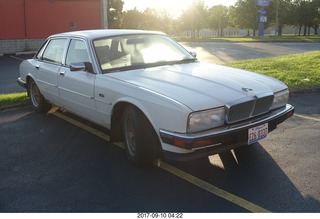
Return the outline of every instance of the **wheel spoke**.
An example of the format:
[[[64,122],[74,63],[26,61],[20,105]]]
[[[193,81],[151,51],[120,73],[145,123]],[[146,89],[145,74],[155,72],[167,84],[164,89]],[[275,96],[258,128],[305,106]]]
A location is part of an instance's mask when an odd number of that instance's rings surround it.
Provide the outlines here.
[[[28,84],[27,89],[30,101],[32,106],[37,112],[44,113],[48,112],[51,107],[51,104],[47,103],[43,96],[42,95],[37,85],[33,79],[28,80]]]
[[[40,96],[39,91],[36,85],[34,84],[36,83],[32,83],[31,88],[31,97],[32,101],[35,106],[39,106],[38,105],[40,101]]]
[[[136,142],[135,133],[132,121],[130,118],[127,118],[126,120],[125,129],[126,135],[126,139],[128,147],[129,150],[131,154],[134,154],[136,150]]]

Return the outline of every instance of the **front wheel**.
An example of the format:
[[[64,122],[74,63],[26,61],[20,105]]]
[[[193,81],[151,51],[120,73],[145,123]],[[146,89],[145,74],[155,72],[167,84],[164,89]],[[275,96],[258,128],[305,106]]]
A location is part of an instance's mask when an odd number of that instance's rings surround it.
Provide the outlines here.
[[[42,113],[44,113],[48,112],[51,108],[51,104],[50,104],[46,102],[37,85],[33,79],[30,79],[28,83],[27,92],[28,90],[28,95],[30,99],[31,104],[35,111]]]
[[[152,126],[148,120],[140,110],[132,106],[126,108],[124,112],[122,121],[123,129],[123,136],[125,143],[127,156],[130,161],[139,166],[150,164],[155,159],[156,155],[156,149],[159,143],[159,140]]]

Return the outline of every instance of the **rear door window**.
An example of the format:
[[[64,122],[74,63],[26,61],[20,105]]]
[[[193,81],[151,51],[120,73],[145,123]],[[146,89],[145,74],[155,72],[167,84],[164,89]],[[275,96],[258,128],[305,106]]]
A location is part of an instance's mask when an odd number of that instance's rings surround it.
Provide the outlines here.
[[[42,59],[42,60],[58,64],[61,64],[65,47],[67,42],[67,39],[65,38],[61,38],[57,39],[54,39],[50,40],[43,54]]]

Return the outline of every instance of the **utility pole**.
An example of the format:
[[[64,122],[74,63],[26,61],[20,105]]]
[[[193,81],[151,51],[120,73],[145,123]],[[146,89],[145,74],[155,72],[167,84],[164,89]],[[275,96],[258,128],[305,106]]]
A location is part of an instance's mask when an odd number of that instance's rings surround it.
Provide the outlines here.
[[[221,37],[221,30],[220,32],[221,28],[221,11],[222,5],[220,0],[219,3],[219,7],[218,11],[219,9],[218,13],[219,11],[218,24],[218,37]]]
[[[195,39],[194,26],[194,1],[192,0],[192,7],[191,5],[192,11],[192,16],[191,14],[192,18],[192,25],[191,23],[192,29],[192,34],[191,34],[193,39],[194,37]]]
[[[102,16],[101,18],[102,28],[104,29],[108,29],[108,15],[107,0],[101,0],[101,10],[102,14],[101,12]]]
[[[279,29],[278,12],[279,14],[279,0],[276,0],[276,24],[275,31],[275,35],[278,35]]]

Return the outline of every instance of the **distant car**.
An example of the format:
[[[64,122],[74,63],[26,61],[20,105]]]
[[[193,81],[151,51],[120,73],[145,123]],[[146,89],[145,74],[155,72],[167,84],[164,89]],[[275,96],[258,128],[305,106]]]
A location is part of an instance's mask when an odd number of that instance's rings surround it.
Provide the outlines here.
[[[200,62],[188,51],[164,33],[138,30],[88,30],[56,34],[47,39],[33,58],[22,62],[20,66],[20,76],[17,81],[22,87],[26,88],[33,107],[36,111],[46,113],[53,104],[109,129],[112,142],[124,141],[128,158],[137,165],[143,165],[163,156],[170,159],[185,160],[196,159],[231,150],[237,147],[252,144],[263,138],[294,113],[294,107],[288,104],[289,92],[287,86],[278,80],[259,74],[233,68]]]

